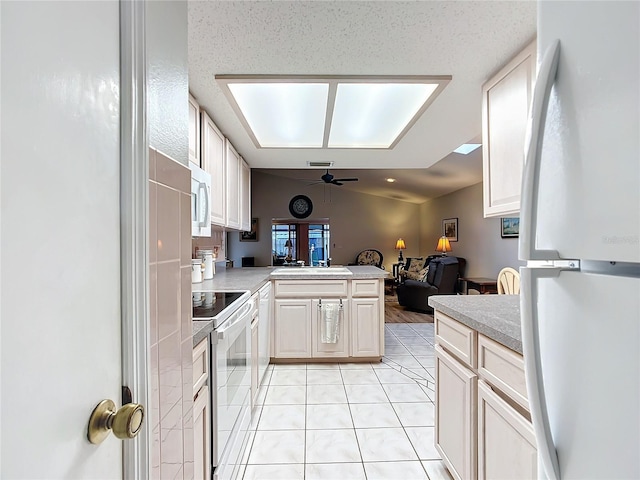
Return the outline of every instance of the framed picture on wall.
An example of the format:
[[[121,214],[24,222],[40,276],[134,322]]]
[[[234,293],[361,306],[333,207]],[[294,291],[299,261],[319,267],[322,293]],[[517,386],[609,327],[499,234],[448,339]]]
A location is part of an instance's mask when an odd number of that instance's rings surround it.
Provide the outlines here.
[[[442,223],[443,231],[443,235],[451,242],[458,242],[458,218],[449,218],[443,220]]]
[[[501,218],[501,238],[515,238],[519,237],[519,217],[513,217],[511,218]]]
[[[258,218],[252,218],[251,223],[251,231],[243,231],[239,233],[240,237],[240,241],[258,241]]]

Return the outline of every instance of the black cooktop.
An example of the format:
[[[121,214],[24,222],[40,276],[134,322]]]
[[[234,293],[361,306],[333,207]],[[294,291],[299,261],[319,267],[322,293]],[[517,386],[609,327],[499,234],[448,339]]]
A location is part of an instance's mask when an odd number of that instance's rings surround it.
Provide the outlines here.
[[[193,306],[193,319],[196,320],[206,318],[211,318],[216,316],[235,301],[242,296],[244,292],[202,292],[198,300],[194,293]]]

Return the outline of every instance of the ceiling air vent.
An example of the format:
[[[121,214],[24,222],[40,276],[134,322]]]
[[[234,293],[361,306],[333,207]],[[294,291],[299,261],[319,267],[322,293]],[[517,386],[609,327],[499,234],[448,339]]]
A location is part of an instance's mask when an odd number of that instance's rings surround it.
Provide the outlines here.
[[[315,167],[326,168],[333,167],[334,163],[333,161],[318,162],[308,161],[307,164],[310,167]]]

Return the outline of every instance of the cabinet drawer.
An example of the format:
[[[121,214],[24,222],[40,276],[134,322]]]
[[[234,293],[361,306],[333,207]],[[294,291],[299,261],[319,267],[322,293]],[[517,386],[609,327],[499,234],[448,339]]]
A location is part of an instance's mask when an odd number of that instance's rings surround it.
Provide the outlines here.
[[[436,341],[451,354],[470,367],[476,368],[477,363],[476,352],[477,332],[440,312],[436,311],[435,318],[435,329]]]
[[[478,338],[478,373],[482,377],[489,383],[500,390],[528,411],[529,407],[527,397],[524,368],[523,356],[479,333]]]
[[[205,339],[198,344],[193,350],[193,391],[194,397],[197,394],[201,387],[207,383],[208,375],[208,339]]]
[[[380,285],[380,280],[376,279],[364,279],[360,280],[352,280],[352,297],[376,297],[379,295]]]
[[[290,280],[280,280],[275,282],[275,297],[298,297],[315,298],[338,297],[347,295],[347,280],[306,280],[302,281]]]

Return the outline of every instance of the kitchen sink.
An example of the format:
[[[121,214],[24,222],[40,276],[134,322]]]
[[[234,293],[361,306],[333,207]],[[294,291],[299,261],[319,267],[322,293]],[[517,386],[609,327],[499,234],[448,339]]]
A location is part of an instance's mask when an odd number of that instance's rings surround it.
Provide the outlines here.
[[[302,275],[300,276],[309,275],[325,275],[329,276],[334,275],[352,275],[352,271],[345,267],[308,267],[283,267],[275,269],[272,273],[272,275]]]

